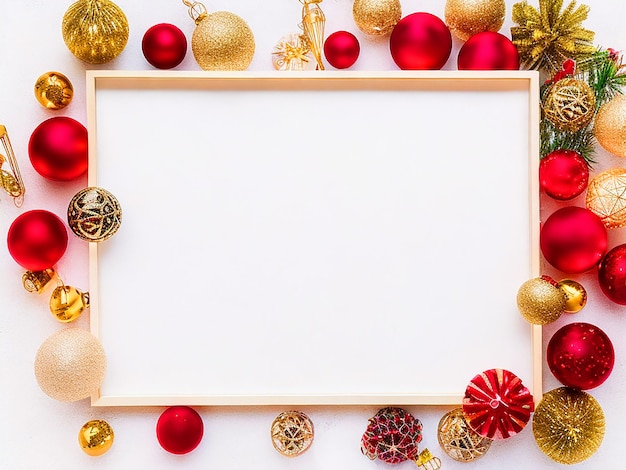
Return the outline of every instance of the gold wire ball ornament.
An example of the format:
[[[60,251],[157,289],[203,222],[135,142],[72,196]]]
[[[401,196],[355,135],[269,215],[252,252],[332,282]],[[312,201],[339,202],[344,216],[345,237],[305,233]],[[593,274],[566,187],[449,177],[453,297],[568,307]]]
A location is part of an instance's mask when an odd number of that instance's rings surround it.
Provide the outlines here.
[[[73,233],[83,240],[91,242],[100,242],[108,239],[115,234],[121,225],[122,217],[122,209],[117,199],[108,191],[102,188],[96,187],[87,187],[77,193],[71,200],[68,206],[67,217],[69,226]]]
[[[618,228],[626,226],[626,168],[614,168],[600,173],[591,180],[588,185],[585,204],[588,209],[599,217],[606,228],[611,229]]]
[[[92,64],[100,64],[108,62],[116,58],[123,51],[127,44],[129,36],[129,24],[126,16],[119,6],[109,0],[79,0],[70,6],[63,17],[62,26],[62,35],[67,47],[73,55],[85,62]]]
[[[50,310],[57,320],[63,323],[69,323],[79,318],[85,308],[89,307],[89,294],[82,292],[74,287],[63,285],[55,288],[51,296],[49,304]]]
[[[22,279],[23,286],[26,291],[33,293],[42,293],[47,285],[49,284],[56,275],[56,271],[52,268],[48,268],[42,271],[27,271],[23,274]]]
[[[308,44],[308,40],[301,34],[295,33],[291,33],[281,38],[272,50],[272,62],[276,70],[283,71],[304,71],[315,70],[317,66],[316,59],[312,53]]]
[[[565,310],[567,299],[566,294],[558,287],[556,282],[548,276],[542,276],[535,278],[529,279],[520,286],[517,295],[517,305],[520,313],[529,323],[540,325],[544,325],[556,321],[562,314]]]
[[[402,16],[401,0],[354,0],[353,7],[353,18],[357,28],[365,34],[382,36],[389,35],[400,20]]]
[[[61,73],[52,71],[42,74],[37,80],[34,86],[34,93],[37,100],[44,108],[55,110],[59,110],[64,108],[70,104],[72,100],[74,92],[73,87],[69,79]]]
[[[591,457],[599,448],[603,440],[605,432],[605,417],[602,409],[598,402],[589,394],[583,391],[565,387],[561,387],[545,393],[534,411],[533,422],[533,433],[536,442],[541,451],[553,460],[561,464],[577,464]]]
[[[314,432],[313,423],[307,415],[298,411],[290,411],[282,413],[275,418],[271,426],[271,437],[274,448],[281,454],[288,457],[295,457],[305,452],[312,444],[314,436]]]
[[[79,431],[78,436],[78,442],[81,449],[89,456],[99,456],[104,454],[112,447],[114,440],[114,433],[112,428],[105,420],[90,420],[83,425]]]
[[[599,108],[595,120],[593,132],[599,144],[607,151],[619,157],[626,158],[626,95],[617,95]]]
[[[445,414],[440,420],[438,426],[438,440],[440,445],[447,455],[453,459],[460,462],[470,462],[478,459],[485,455],[491,446],[492,440],[477,433],[469,426],[464,416],[462,408],[456,408]]]
[[[542,107],[544,115],[554,126],[563,131],[570,132],[577,132],[589,124],[595,115],[596,107],[596,102],[595,95],[590,85],[583,81],[573,78],[564,78],[552,84],[548,91]]]
[[[571,314],[577,313],[584,308],[587,302],[587,293],[584,287],[579,283],[571,279],[565,279],[558,282],[557,286],[566,296],[566,302],[564,312]]]
[[[506,13],[506,4],[504,0],[447,0],[445,6],[444,14],[445,22],[453,34],[462,41],[465,41],[475,34],[486,31],[498,32],[501,28],[504,22]]]

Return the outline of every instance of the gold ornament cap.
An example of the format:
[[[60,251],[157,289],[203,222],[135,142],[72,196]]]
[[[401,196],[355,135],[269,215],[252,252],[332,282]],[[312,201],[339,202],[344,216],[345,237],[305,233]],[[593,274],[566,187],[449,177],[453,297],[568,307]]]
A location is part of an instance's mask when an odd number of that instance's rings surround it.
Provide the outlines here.
[[[498,32],[504,24],[506,13],[506,4],[504,0],[447,0],[445,6],[444,15],[445,23],[456,37],[463,41],[467,40],[472,36],[478,33],[487,31]]]
[[[99,187],[87,187],[75,194],[68,205],[67,216],[68,223],[70,228],[75,235],[84,240],[90,242],[101,242],[106,240],[113,236],[121,226],[122,216],[122,209],[116,197],[108,191]]]
[[[401,0],[354,0],[353,7],[353,17],[355,24],[359,30],[368,35],[383,36],[389,35],[400,20],[402,16]]]
[[[99,456],[109,451],[113,444],[114,440],[114,433],[112,427],[106,421],[97,419],[86,422],[81,428],[78,434],[78,442],[81,449],[89,456]]]
[[[294,457],[303,453],[309,449],[312,444],[314,437],[314,430],[313,423],[307,415],[298,411],[290,411],[279,414],[273,421],[271,427],[271,437],[274,448],[281,454],[287,457]]]
[[[33,293],[42,293],[46,287],[52,280],[56,275],[56,271],[52,268],[48,268],[42,271],[27,271],[23,274],[22,279],[23,286],[26,291]]]
[[[37,100],[44,108],[52,110],[59,110],[64,108],[71,103],[74,93],[73,87],[69,79],[61,73],[52,71],[42,74],[37,80],[34,86],[34,93]]]
[[[556,321],[562,314],[565,310],[567,298],[565,293],[557,287],[557,282],[548,276],[542,276],[536,278],[530,279],[522,284],[518,290],[517,299],[517,305],[520,313],[529,323],[540,325],[544,325]]]
[[[567,313],[572,314],[577,313],[584,308],[587,302],[587,293],[584,287],[579,283],[571,279],[565,279],[558,282],[557,286],[566,296],[566,302],[564,310]]]
[[[51,312],[57,320],[63,323],[68,323],[73,321],[80,317],[85,308],[89,307],[89,294],[82,292],[74,287],[63,285],[55,288],[51,296],[49,305]]]
[[[477,433],[469,426],[464,416],[462,408],[455,408],[444,415],[440,420],[438,426],[438,440],[441,447],[449,457],[460,462],[470,462],[478,459],[485,455],[490,448],[492,440]]]
[[[626,158],[626,96],[619,94],[603,105],[599,109],[595,119],[593,132],[599,144],[608,152],[619,157]]]

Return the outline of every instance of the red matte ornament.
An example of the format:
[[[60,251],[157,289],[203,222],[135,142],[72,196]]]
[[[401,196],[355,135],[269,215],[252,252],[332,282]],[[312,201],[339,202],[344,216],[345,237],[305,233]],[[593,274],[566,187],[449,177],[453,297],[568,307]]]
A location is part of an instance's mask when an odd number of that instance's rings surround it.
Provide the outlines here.
[[[407,460],[415,460],[418,456],[418,444],[422,439],[422,423],[410,413],[400,408],[394,407],[386,407],[378,411],[375,416],[369,419],[367,428],[361,439],[361,447],[362,453],[372,460],[378,459],[390,464],[397,464]]]
[[[626,305],[626,244],[622,244],[615,247],[608,252],[602,260],[599,267],[598,278],[601,289],[607,298],[616,303],[622,305]]]
[[[53,181],[68,181],[76,179],[86,172],[88,167],[88,138],[87,129],[79,122],[69,117],[63,116],[57,116],[49,119],[41,123],[31,134],[28,147],[29,157],[34,169],[42,176]]]
[[[491,369],[475,376],[467,386],[463,400],[463,413],[469,426],[477,433],[484,437],[491,439],[503,439],[511,437],[518,433],[526,426],[534,409],[534,402],[533,397],[528,388],[523,385],[521,379],[511,372],[503,369]]]
[[[444,22],[436,16],[426,12],[417,12],[404,17],[395,25],[390,37],[390,49],[393,60],[401,70],[439,70],[445,65],[451,53],[452,45],[452,37],[450,31]]]
[[[519,70],[520,65],[519,60],[519,54],[517,49],[510,39],[499,33],[491,31],[483,31],[472,36],[464,43],[459,52],[457,59],[457,65],[459,70]]]
[[[560,209],[550,215],[543,225],[540,235],[540,248],[546,260],[553,266],[563,272],[569,274],[586,272],[598,265],[607,250],[608,238],[607,231],[600,218],[588,209],[575,206],[569,206]]]
[[[548,344],[546,356],[548,365],[555,378],[568,387],[583,390],[588,390],[597,387],[606,381],[613,369],[615,358],[614,349],[611,341],[604,331],[597,327],[588,323],[578,322],[564,325],[553,335]]]
[[[204,429],[202,418],[194,409],[186,406],[172,406],[164,411],[159,418],[156,427],[156,432],[159,443],[164,450],[173,454],[185,454],[194,450],[202,440]]]
[[[142,41],[142,51],[147,61],[156,68],[161,69],[170,69],[175,67],[181,63],[185,57],[187,50],[187,40],[183,32],[177,26],[167,23],[160,23],[149,28],[144,35]]]
[[[352,33],[345,31],[336,31],[327,37],[324,43],[324,51],[325,57],[331,66],[338,69],[345,69],[350,67],[355,63],[359,56],[360,52],[360,47],[358,39]]]
[[[7,235],[7,244],[10,254],[19,265],[30,271],[42,271],[55,265],[65,253],[68,243],[68,234],[64,224],[60,218],[54,214],[45,210],[31,210],[20,215],[12,222]]]
[[[589,169],[588,165],[584,159],[578,152],[570,150],[560,149],[552,152],[544,157],[540,162],[539,171],[540,185],[542,190],[549,196],[558,200],[569,200],[581,194],[587,188],[589,179]]]

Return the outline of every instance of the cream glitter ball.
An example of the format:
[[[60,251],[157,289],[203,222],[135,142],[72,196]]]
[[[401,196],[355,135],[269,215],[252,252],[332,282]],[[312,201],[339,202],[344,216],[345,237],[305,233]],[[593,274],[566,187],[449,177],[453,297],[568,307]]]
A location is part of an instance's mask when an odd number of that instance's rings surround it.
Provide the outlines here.
[[[89,332],[78,328],[66,328],[48,337],[40,347],[36,355],[34,366],[35,376],[42,391],[52,398],[60,401],[69,402],[77,401],[88,397],[99,388],[104,377],[106,366],[106,358],[104,350],[98,339]]]

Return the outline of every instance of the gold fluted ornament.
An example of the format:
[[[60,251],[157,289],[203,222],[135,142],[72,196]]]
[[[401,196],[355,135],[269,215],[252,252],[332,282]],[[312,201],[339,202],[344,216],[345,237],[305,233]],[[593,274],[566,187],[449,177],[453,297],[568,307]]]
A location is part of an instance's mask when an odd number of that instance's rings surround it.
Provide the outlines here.
[[[599,448],[603,440],[605,432],[605,417],[602,409],[598,402],[589,394],[583,391],[565,387],[561,387],[544,394],[534,413],[532,424],[534,437],[538,446],[542,452],[555,461],[561,464],[577,464],[591,457]]]
[[[609,152],[619,157],[626,158],[626,96],[618,94],[612,99],[600,107],[596,115],[593,132],[600,145]]]
[[[499,31],[504,22],[506,11],[506,5],[504,0],[447,0],[446,3],[444,13],[445,22],[453,34],[464,42],[475,34],[486,31],[491,31],[495,32]]]
[[[70,6],[63,17],[62,26],[62,34],[66,45],[72,54],[78,58],[90,64],[99,64],[108,62],[116,58],[125,49],[129,36],[129,25],[126,16],[119,6],[109,0],[79,0]]]
[[[354,0],[353,7],[353,19],[358,29],[364,33],[370,35],[378,35],[382,36],[390,34],[395,26],[401,18],[402,12],[400,0]]]
[[[81,448],[88,456],[99,456],[104,454],[112,447],[114,440],[114,433],[112,428],[106,421],[97,419],[86,422],[81,428],[78,434],[78,441]]]
[[[252,31],[246,22],[239,16],[227,11],[220,11],[209,14],[202,3],[188,0],[181,0],[189,9],[189,14],[196,24],[191,41],[193,54],[196,61],[203,70],[212,70],[241,71],[247,69],[253,58],[255,51],[255,40]]]
[[[322,60],[322,56],[324,43],[324,36],[326,17],[319,5],[323,0],[300,0],[303,4],[302,13],[302,22],[301,26],[309,44],[310,49],[316,60],[319,70],[324,70],[324,65]]]
[[[460,462],[470,462],[478,459],[485,455],[491,446],[492,440],[477,433],[469,426],[464,416],[462,408],[457,408],[450,411],[443,416],[439,422],[438,427],[438,440],[440,445],[447,455],[453,459]]]
[[[71,286],[62,285],[55,288],[51,296],[49,304],[50,310],[57,320],[63,323],[69,323],[79,318],[84,309],[89,306],[89,294],[82,292],[76,288]]]
[[[613,229],[626,226],[626,168],[613,168],[599,173],[590,181],[588,185],[585,203],[587,208],[598,216],[607,229]]]

